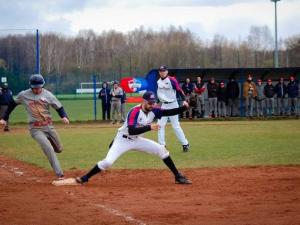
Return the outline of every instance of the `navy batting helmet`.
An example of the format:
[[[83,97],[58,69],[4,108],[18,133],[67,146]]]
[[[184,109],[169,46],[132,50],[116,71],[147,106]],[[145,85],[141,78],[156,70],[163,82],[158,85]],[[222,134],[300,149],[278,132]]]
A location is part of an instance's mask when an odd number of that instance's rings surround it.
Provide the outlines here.
[[[38,74],[35,74],[31,75],[29,82],[31,88],[42,88],[44,86],[45,82],[45,81],[42,75]]]

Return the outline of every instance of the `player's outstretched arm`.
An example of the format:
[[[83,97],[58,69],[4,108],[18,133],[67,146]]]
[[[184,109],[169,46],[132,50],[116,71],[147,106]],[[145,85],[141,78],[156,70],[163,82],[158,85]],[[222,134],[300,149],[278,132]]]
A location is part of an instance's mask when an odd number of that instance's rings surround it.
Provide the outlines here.
[[[138,135],[149,131],[154,130],[156,131],[160,129],[160,125],[156,124],[153,123],[153,124],[140,127],[134,127],[133,125],[129,126],[131,125],[128,126],[128,131],[129,135]]]
[[[151,125],[148,125],[140,127],[136,127],[133,125],[128,125],[128,131],[129,135],[138,135],[146,132],[151,131],[152,127],[151,129]]]
[[[178,108],[170,109],[162,109],[161,112],[161,116],[170,116],[177,115],[187,110],[189,106],[187,102],[185,102],[182,104],[184,105]]]

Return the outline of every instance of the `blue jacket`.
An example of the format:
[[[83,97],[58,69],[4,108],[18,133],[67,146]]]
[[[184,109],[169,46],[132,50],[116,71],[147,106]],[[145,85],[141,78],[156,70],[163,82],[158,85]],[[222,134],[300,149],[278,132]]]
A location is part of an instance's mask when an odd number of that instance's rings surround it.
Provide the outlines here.
[[[287,86],[287,91],[289,99],[290,98],[294,98],[298,97],[299,87],[298,88],[298,84],[295,80],[294,82],[289,82]]]
[[[282,84],[279,82],[278,82],[275,87],[275,92],[277,96],[277,98],[284,98],[287,92],[287,87],[283,82]]]
[[[111,97],[110,93],[110,89],[108,88],[102,88],[99,93],[98,98],[101,99],[103,104],[110,104]]]
[[[8,89],[0,89],[0,105],[8,105],[9,103],[13,101],[12,91]]]
[[[184,83],[182,86],[182,89],[185,94],[188,95],[186,94],[191,94],[192,93],[194,89],[194,85],[190,82],[191,83],[186,84],[188,83]]]

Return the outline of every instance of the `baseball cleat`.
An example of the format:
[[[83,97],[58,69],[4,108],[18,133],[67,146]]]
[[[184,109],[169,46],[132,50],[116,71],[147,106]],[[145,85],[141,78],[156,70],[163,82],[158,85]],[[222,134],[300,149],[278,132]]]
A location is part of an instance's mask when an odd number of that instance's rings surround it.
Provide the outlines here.
[[[190,145],[188,144],[186,145],[182,145],[183,149],[183,152],[188,152],[189,150]]]
[[[88,183],[88,179],[85,179],[84,175],[83,177],[76,177],[76,179],[75,179],[77,183],[82,184],[86,183],[87,181]]]
[[[175,183],[178,184],[192,184],[192,181],[191,181],[181,174],[180,173],[176,176],[175,177]]]

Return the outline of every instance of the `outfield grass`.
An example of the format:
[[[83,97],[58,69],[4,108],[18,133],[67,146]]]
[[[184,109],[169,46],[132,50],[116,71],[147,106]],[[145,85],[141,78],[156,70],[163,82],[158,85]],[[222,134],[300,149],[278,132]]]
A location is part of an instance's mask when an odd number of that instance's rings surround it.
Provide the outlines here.
[[[85,121],[94,120],[94,103],[92,99],[84,99],[70,100],[66,99],[61,101],[71,121]],[[10,122],[14,123],[27,122],[27,114],[23,105],[20,105],[13,111],[10,117]],[[101,101],[97,99],[97,120],[101,120],[102,118],[102,112]],[[51,109],[52,116],[54,121],[59,121],[60,119],[55,110]],[[135,105],[136,104],[126,104],[127,111],[130,107],[131,107]]]
[[[183,153],[180,144],[175,137],[171,127],[167,127],[167,146],[178,167],[183,168],[220,167],[242,166],[265,165],[288,165],[295,164],[300,165],[300,120],[281,120],[279,121],[237,121],[195,122],[183,122],[182,126],[191,145],[191,150],[187,153]],[[64,145],[64,152],[58,156],[64,169],[88,169],[107,154],[107,147],[115,135],[118,127],[111,127],[110,125],[88,124],[76,124],[68,126],[58,125],[58,130]],[[41,167],[50,168],[49,164],[39,147],[24,128],[19,125],[14,133],[0,133],[0,154],[5,155],[19,159]],[[112,168],[165,168],[160,159],[153,156],[142,153],[134,152],[129,152],[121,157]],[[156,132],[152,132],[145,135],[150,138],[156,140]]]

